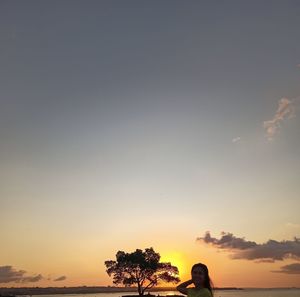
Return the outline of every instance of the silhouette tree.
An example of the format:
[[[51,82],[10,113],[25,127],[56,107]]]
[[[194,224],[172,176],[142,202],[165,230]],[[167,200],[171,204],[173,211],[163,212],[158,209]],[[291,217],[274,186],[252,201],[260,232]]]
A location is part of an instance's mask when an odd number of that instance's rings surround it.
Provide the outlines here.
[[[116,255],[116,261],[112,260],[105,261],[106,271],[109,276],[113,275],[113,284],[122,284],[126,287],[134,285],[137,285],[137,289],[140,296],[144,295],[144,292],[157,285],[160,281],[167,282],[178,283],[180,280],[178,276],[179,272],[177,266],[172,266],[170,262],[160,262],[160,254],[155,252],[152,247],[144,249],[145,251],[138,249],[131,253],[126,253],[123,251],[118,251]]]

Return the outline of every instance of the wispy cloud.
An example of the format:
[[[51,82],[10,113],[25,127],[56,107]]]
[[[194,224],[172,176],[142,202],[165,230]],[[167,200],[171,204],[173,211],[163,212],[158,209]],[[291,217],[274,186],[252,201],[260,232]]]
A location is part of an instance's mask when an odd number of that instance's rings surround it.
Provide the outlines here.
[[[240,141],[241,139],[241,137],[236,137],[232,139],[232,142],[235,143]]]
[[[295,274],[300,274],[300,263],[293,263],[291,264],[290,264],[280,267],[280,270],[275,270],[271,272],[274,272],[278,273]]]
[[[283,260],[289,258],[300,260],[300,239],[295,237],[294,240],[289,240],[277,241],[271,239],[264,243],[257,243],[253,241],[249,241],[243,238],[237,237],[230,233],[222,232],[220,239],[215,238],[211,236],[208,230],[203,237],[198,237],[197,241],[214,246],[216,248],[231,252],[230,258],[235,259],[242,259],[253,260],[257,262],[273,262],[279,260]]]
[[[56,278],[52,281],[61,281],[66,280],[67,277],[65,276],[61,276]]]
[[[278,103],[278,107],[276,112],[272,119],[267,121],[264,121],[263,126],[266,132],[268,140],[273,140],[275,135],[279,132],[282,124],[284,120],[289,119],[295,116],[295,106],[293,101],[288,99],[289,98],[281,98]]]
[[[300,224],[296,224],[291,222],[288,222],[284,225],[287,227],[291,228],[300,229]]]
[[[23,283],[28,282],[37,282],[43,279],[43,276],[40,274],[35,275],[31,275],[27,276],[26,273],[28,273],[24,270],[17,270],[11,266],[7,265],[5,266],[0,266],[0,283],[4,283],[15,282],[19,283],[19,282]]]

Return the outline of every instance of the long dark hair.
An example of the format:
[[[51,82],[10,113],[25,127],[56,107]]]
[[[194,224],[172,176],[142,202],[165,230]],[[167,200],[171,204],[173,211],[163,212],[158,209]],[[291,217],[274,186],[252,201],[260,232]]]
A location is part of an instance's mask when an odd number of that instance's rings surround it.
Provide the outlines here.
[[[205,264],[201,263],[197,263],[192,266],[191,272],[193,272],[193,270],[197,267],[201,267],[203,270],[205,275],[204,286],[206,288],[210,291],[213,296],[213,284],[211,279],[210,278],[207,266]]]

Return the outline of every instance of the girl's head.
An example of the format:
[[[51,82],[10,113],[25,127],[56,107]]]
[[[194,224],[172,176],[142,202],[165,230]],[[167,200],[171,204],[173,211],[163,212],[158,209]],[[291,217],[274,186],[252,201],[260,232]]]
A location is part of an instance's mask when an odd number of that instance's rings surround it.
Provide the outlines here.
[[[196,286],[200,286],[204,287],[208,289],[212,292],[212,282],[209,275],[208,269],[206,265],[202,263],[197,263],[192,266],[191,273],[192,279],[195,285]]]

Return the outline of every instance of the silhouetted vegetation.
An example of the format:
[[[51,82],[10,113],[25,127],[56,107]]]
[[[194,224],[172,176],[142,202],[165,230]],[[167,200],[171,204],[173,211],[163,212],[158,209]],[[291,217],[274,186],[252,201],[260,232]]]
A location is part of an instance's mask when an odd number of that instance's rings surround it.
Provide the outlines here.
[[[167,282],[178,283],[180,280],[178,275],[179,273],[177,266],[172,266],[170,262],[160,262],[160,254],[155,252],[152,247],[150,248],[146,248],[145,251],[138,249],[131,253],[126,253],[123,251],[118,251],[116,255],[116,260],[111,260],[105,261],[106,271],[109,276],[113,275],[113,284],[121,284],[128,286],[136,285],[138,293],[140,296],[144,295],[145,291],[150,289],[155,286],[160,282]]]

